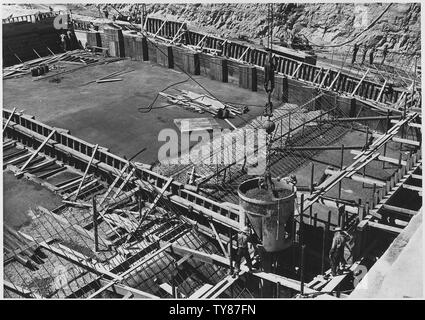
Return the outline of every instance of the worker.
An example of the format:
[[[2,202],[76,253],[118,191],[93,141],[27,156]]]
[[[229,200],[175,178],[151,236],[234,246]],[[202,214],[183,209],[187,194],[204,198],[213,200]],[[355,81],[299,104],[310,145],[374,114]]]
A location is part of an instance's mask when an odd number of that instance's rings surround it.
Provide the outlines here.
[[[347,233],[343,231],[340,227],[335,227],[335,233],[333,239],[331,248],[329,252],[329,257],[331,266],[331,270],[332,276],[335,276],[339,273],[340,265],[342,262],[345,266],[346,262],[344,256],[344,249],[346,244],[349,237]]]
[[[352,56],[352,59],[351,64],[354,64],[356,59],[357,54],[360,47],[360,44],[356,43],[357,44],[354,44]]]
[[[391,82],[387,84],[385,91],[385,93],[389,98],[392,97],[392,96],[394,92],[394,87],[393,82],[392,84]]]
[[[288,42],[288,46],[289,48],[293,48],[294,44],[294,35],[291,33],[289,33]]]
[[[367,45],[365,43],[364,48],[362,53],[362,57],[361,64],[364,64],[366,58],[366,54],[368,49]]]
[[[109,14],[107,5],[106,4],[103,8],[103,13],[106,19],[108,19]]]
[[[62,51],[66,51],[68,50],[66,38],[66,34],[65,33],[61,33],[60,35],[61,47],[64,50]]]
[[[382,54],[382,58],[381,65],[383,65],[385,60],[388,53],[388,44],[386,43],[383,48]]]
[[[248,249],[248,243],[249,243],[253,244],[256,248],[256,244],[253,235],[250,234],[250,228],[248,227],[244,227],[239,233],[238,235],[237,246],[238,247],[235,258],[235,269],[233,275],[235,279],[238,275],[240,271],[240,263],[243,256],[246,260],[246,264],[250,272],[254,271],[253,270],[251,258]]]
[[[77,48],[77,40],[75,36],[71,30],[68,30],[67,33],[67,37],[69,40],[69,50],[73,50]]]
[[[372,47],[369,52],[369,64],[372,65],[373,65],[374,59],[374,55],[376,50],[375,47]]]
[[[371,144],[373,143],[374,139],[373,135],[370,135],[370,136],[366,144],[363,146],[362,151],[364,151],[368,150]]]
[[[68,33],[70,31],[67,31],[67,33],[65,35],[66,49],[67,47],[66,51],[72,50],[71,49],[71,40]]]
[[[322,175],[318,181],[319,182],[314,183],[313,186],[314,187],[320,186],[329,176],[326,172],[326,170]],[[332,168],[330,167],[326,168],[328,169]]]

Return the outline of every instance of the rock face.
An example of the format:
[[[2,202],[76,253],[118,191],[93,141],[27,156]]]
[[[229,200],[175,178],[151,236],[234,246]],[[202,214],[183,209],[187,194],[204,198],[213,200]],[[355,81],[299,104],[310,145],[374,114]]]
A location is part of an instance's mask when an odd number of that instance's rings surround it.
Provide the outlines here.
[[[297,35],[301,38],[305,37],[313,47],[324,46],[327,52],[343,53],[350,47],[357,43],[382,49],[385,44],[390,51],[410,55],[420,52],[420,3],[393,3],[379,20],[366,31],[362,32],[379,17],[389,4],[381,3],[356,4],[352,3],[280,3],[273,4],[274,15],[273,32],[275,42],[281,40],[286,42],[291,35]],[[268,35],[268,5],[259,3],[247,3],[243,4],[231,3],[229,4],[146,4],[146,13],[164,17],[175,20],[185,21],[193,28],[227,38],[236,38],[244,35],[248,40],[258,41]],[[73,4],[67,6],[74,13],[96,16],[99,12],[96,5]],[[128,14],[129,10],[142,6],[134,4],[114,4],[115,8],[124,14]],[[110,9],[110,14],[117,14],[116,10]],[[355,38],[345,46],[339,45]],[[22,10],[25,5],[19,5]]]
[[[337,45],[353,38],[372,23],[386,8],[388,4],[376,3],[364,4],[336,3],[316,4],[287,3],[283,4],[274,4],[274,18],[273,31],[275,40],[287,38],[290,32],[306,37],[312,44],[329,46],[330,45]],[[212,33],[225,37],[235,37],[244,35],[251,39],[258,39],[266,36],[268,32],[268,25],[267,16],[268,8],[266,4],[236,4],[174,4],[166,5],[162,4],[148,5],[147,12],[174,19],[185,20],[195,26]],[[411,54],[420,52],[420,3],[406,3],[404,4],[392,4],[388,10],[372,27],[357,38],[351,45],[357,42],[368,45],[383,47],[386,42],[391,49]]]

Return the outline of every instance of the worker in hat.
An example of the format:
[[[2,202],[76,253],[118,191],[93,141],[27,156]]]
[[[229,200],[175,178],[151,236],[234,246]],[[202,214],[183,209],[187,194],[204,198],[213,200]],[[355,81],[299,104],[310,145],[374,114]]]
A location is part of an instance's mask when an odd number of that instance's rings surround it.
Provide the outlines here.
[[[329,256],[331,267],[332,276],[336,276],[338,274],[339,268],[341,262],[345,264],[344,253],[344,249],[346,244],[349,237],[347,233],[343,231],[339,226],[334,229],[334,235],[331,248],[329,252]]]
[[[250,272],[252,272],[252,263],[250,255],[248,249],[248,243],[251,242],[254,246],[256,245],[254,241],[253,237],[250,232],[250,228],[249,227],[245,227],[239,232],[238,237],[237,245],[238,247],[237,252],[235,258],[235,269],[233,275],[233,277],[237,277],[240,271],[240,265],[242,257],[246,258],[246,263],[248,267]]]
[[[361,44],[357,43],[355,44],[354,45],[352,55],[352,59],[351,64],[354,64],[356,60],[356,57],[360,47],[360,45]]]

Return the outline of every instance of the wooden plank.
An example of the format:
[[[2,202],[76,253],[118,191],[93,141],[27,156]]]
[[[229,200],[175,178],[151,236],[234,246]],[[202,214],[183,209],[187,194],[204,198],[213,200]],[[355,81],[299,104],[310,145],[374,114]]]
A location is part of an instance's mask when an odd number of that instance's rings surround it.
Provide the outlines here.
[[[159,193],[156,197],[153,202],[149,207],[149,211],[147,211],[146,216],[149,216],[153,211],[164,194],[166,190],[169,186],[173,180],[173,178],[169,178]],[[141,220],[137,228],[140,228],[141,224],[144,221],[142,220]]]
[[[396,227],[382,224],[380,223],[370,221],[369,220],[368,225],[374,228],[389,232],[399,234],[404,230],[401,228]]]
[[[161,248],[138,261],[128,269],[125,271],[120,275],[123,279],[128,277],[128,275],[147,262],[164,251],[171,247],[172,243],[165,243]]]
[[[180,27],[175,34],[175,35],[171,41],[170,40],[170,44],[173,44],[177,39],[180,35],[180,32],[183,27],[186,27],[186,23],[182,23]]]
[[[237,277],[233,277],[229,275],[222,280],[200,297],[200,299],[216,299],[234,283],[238,279]],[[246,271],[240,271],[239,276],[243,275]]]
[[[388,156],[379,155],[377,159],[378,160],[385,162],[391,163],[397,165],[399,164],[399,160],[394,158],[386,157]],[[350,150],[350,153],[356,155],[358,155],[362,153],[362,152],[355,150]],[[405,166],[408,163],[404,160],[402,160],[401,165]]]
[[[413,216],[419,213],[419,211],[412,210],[395,206],[386,204],[383,204],[381,208],[391,212]]]
[[[384,91],[387,81],[386,78],[382,87],[376,100],[378,102],[380,102],[381,97]]]
[[[192,258],[208,264],[216,264],[224,266],[228,266],[230,263],[228,258],[223,257],[216,254],[211,254],[197,250],[182,246],[176,244],[172,244],[169,248],[168,251],[177,254],[181,256],[184,256],[188,254],[192,255]]]
[[[330,69],[328,69],[325,74],[323,78],[321,84],[320,82],[319,88],[323,87],[326,79],[328,76],[330,72]]]
[[[76,254],[72,254],[61,249],[52,246],[44,241],[37,244],[40,246],[70,261],[83,268],[95,273],[101,274],[109,278],[120,281],[122,280],[122,277],[113,273],[109,272],[104,266],[99,263],[95,264],[89,262],[91,259],[85,256],[84,259],[77,257],[83,255],[80,253]],[[19,231],[20,234],[29,240],[35,242],[35,239],[29,235]]]
[[[123,182],[119,187],[114,194],[111,199],[112,200],[119,195],[122,190],[131,178],[136,170],[136,168],[133,168],[127,176]]]
[[[216,239],[219,244],[220,247],[222,251],[225,256],[225,257],[229,258],[229,256],[227,250],[226,250],[224,245],[221,240],[217,231],[214,225],[210,220],[209,222],[210,226],[214,233]]]
[[[368,158],[362,163],[357,167],[349,172],[346,176],[348,178],[349,178],[358,171],[364,167],[376,158],[380,157],[379,156],[379,153],[376,153],[374,154]]]
[[[179,128],[182,133],[190,132],[207,131],[211,131],[215,129],[220,129],[221,127],[215,119],[205,118],[189,118],[185,119],[174,119],[174,121],[175,125]],[[182,125],[184,123],[187,125]]]
[[[170,295],[173,295],[172,288],[172,286],[167,283],[162,283],[158,285],[160,286],[159,287],[163,290]],[[186,298],[186,297],[183,293],[179,292],[178,291],[179,298]]]
[[[330,90],[332,90],[335,84],[339,78],[339,77],[341,74],[341,73],[339,70],[336,76],[333,81],[329,87]]]
[[[121,170],[112,184],[111,184],[106,192],[99,203],[99,206],[101,206],[112,191],[115,186],[121,178],[129,166],[131,162],[127,162]]]
[[[421,187],[411,185],[407,184],[402,184],[402,188],[411,190],[413,191],[422,192],[423,188]]]
[[[44,298],[40,295],[36,293],[30,291],[24,288],[14,284],[4,279],[3,282],[4,287],[9,290],[23,297],[28,298],[32,298],[41,299]]]
[[[351,94],[351,96],[354,96],[359,88],[362,82],[363,82],[370,70],[371,69],[367,69],[365,73],[358,83],[355,88]]]
[[[55,163],[55,161],[53,158],[52,160],[48,160],[37,165],[31,167],[26,170],[32,173],[39,171],[39,170],[49,166],[54,163]]]
[[[78,187],[77,191],[75,195],[75,200],[77,200],[80,191],[86,176],[90,168],[95,156],[95,154],[98,148],[98,144],[97,143],[94,147],[91,158],[90,159],[88,163],[85,171]]]
[[[21,156],[8,161],[4,163],[3,164],[4,167],[9,165],[13,165],[17,163],[21,162],[30,157],[31,157],[31,153],[26,153],[28,154],[25,154]]]
[[[180,259],[176,261],[176,266],[178,267],[182,265],[193,257],[192,256],[191,254],[187,254],[181,258]]]
[[[397,137],[393,137],[392,140],[395,142],[404,143],[402,144],[407,144],[418,147],[420,146],[420,142],[418,141],[407,139]]]
[[[281,286],[300,292],[301,288],[301,284],[299,281],[278,275],[276,274],[264,272],[254,272],[250,275],[275,283],[279,283]],[[304,293],[310,294],[315,293],[317,293],[317,291],[310,288],[306,286],[304,286]],[[245,265],[240,268],[243,269],[248,270],[248,269]]]
[[[319,78],[323,71],[323,67],[321,67],[319,71],[315,76],[312,82],[314,85],[316,82]]]
[[[94,179],[90,181],[81,187],[80,192],[85,190],[87,189],[94,184],[95,184],[99,181],[96,179]],[[65,196],[64,197],[65,201],[66,200],[70,198],[77,193],[78,190],[76,190],[74,191],[69,194]]]
[[[415,128],[422,129],[422,124],[409,122],[408,125],[409,126]],[[393,120],[390,121],[393,123]]]
[[[22,173],[30,162],[33,160],[46,144],[50,139],[56,132],[56,130],[52,130],[45,140],[42,143],[38,148],[31,156],[24,165],[20,168],[19,172]]]
[[[4,142],[3,145],[3,149],[6,150],[16,145],[16,141],[15,141],[11,140],[13,141]]]
[[[72,178],[64,182],[65,184],[60,183],[56,185],[57,190],[59,191],[63,190],[64,191],[73,187],[79,184],[82,179],[82,176],[77,176],[79,177]],[[93,178],[93,175],[90,175],[86,177],[86,180]]]
[[[246,49],[242,54],[242,55],[236,60],[241,61],[250,48],[248,46]]]
[[[5,124],[2,131],[3,131],[3,135],[5,131],[10,122],[14,115],[16,111],[16,107],[14,107]]]
[[[350,272],[344,273],[344,274],[333,277],[326,285],[327,286],[323,287],[321,291],[326,293],[335,291],[335,290],[346,278],[351,272],[354,272],[361,263],[361,261],[357,261],[353,263],[353,265],[349,268]]]
[[[163,28],[167,21],[168,20],[164,20],[160,27],[157,31],[157,32],[152,36],[157,37],[159,33],[162,29]]]
[[[356,181],[369,184],[371,185],[375,184],[380,187],[382,187],[386,186],[386,182],[384,181],[373,178],[367,177],[368,176],[363,177],[362,175],[355,173],[348,178],[350,178],[355,181]],[[341,173],[342,171],[330,169],[325,169],[325,173],[327,174],[334,175]]]
[[[136,299],[159,299],[159,297],[149,293],[118,283],[113,283],[113,287],[114,291],[121,295],[124,295],[128,293],[132,293]],[[105,279],[101,279],[99,280],[102,285],[106,285],[109,284],[108,281],[104,280]]]
[[[297,75],[299,70],[301,67],[303,63],[301,62],[300,61],[296,69],[292,75],[291,77],[293,78],[297,76],[295,75]]]
[[[197,299],[201,298],[203,294],[204,294],[213,287],[211,284],[205,284],[202,286],[190,296],[189,295],[189,299]]]
[[[102,287],[100,288],[90,295],[87,299],[92,299],[96,297],[103,292],[107,290],[113,286],[114,286],[115,282],[113,281],[107,283]]]
[[[204,35],[201,39],[196,46],[196,47],[200,47],[201,44],[207,36],[208,35]]]

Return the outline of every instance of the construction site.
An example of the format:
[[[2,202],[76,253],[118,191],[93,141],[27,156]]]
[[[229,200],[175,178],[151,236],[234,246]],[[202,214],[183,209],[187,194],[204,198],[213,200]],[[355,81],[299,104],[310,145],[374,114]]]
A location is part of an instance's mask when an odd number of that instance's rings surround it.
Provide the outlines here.
[[[3,78],[3,297],[10,299],[225,299],[289,298],[304,299],[382,299],[423,298],[422,165],[420,3],[383,3],[377,4],[207,4],[153,4],[57,6],[2,5]],[[350,25],[343,32],[327,30],[338,23]],[[319,37],[312,28],[322,28]],[[256,21],[255,32],[248,27]],[[249,10],[256,10],[255,20]]]

